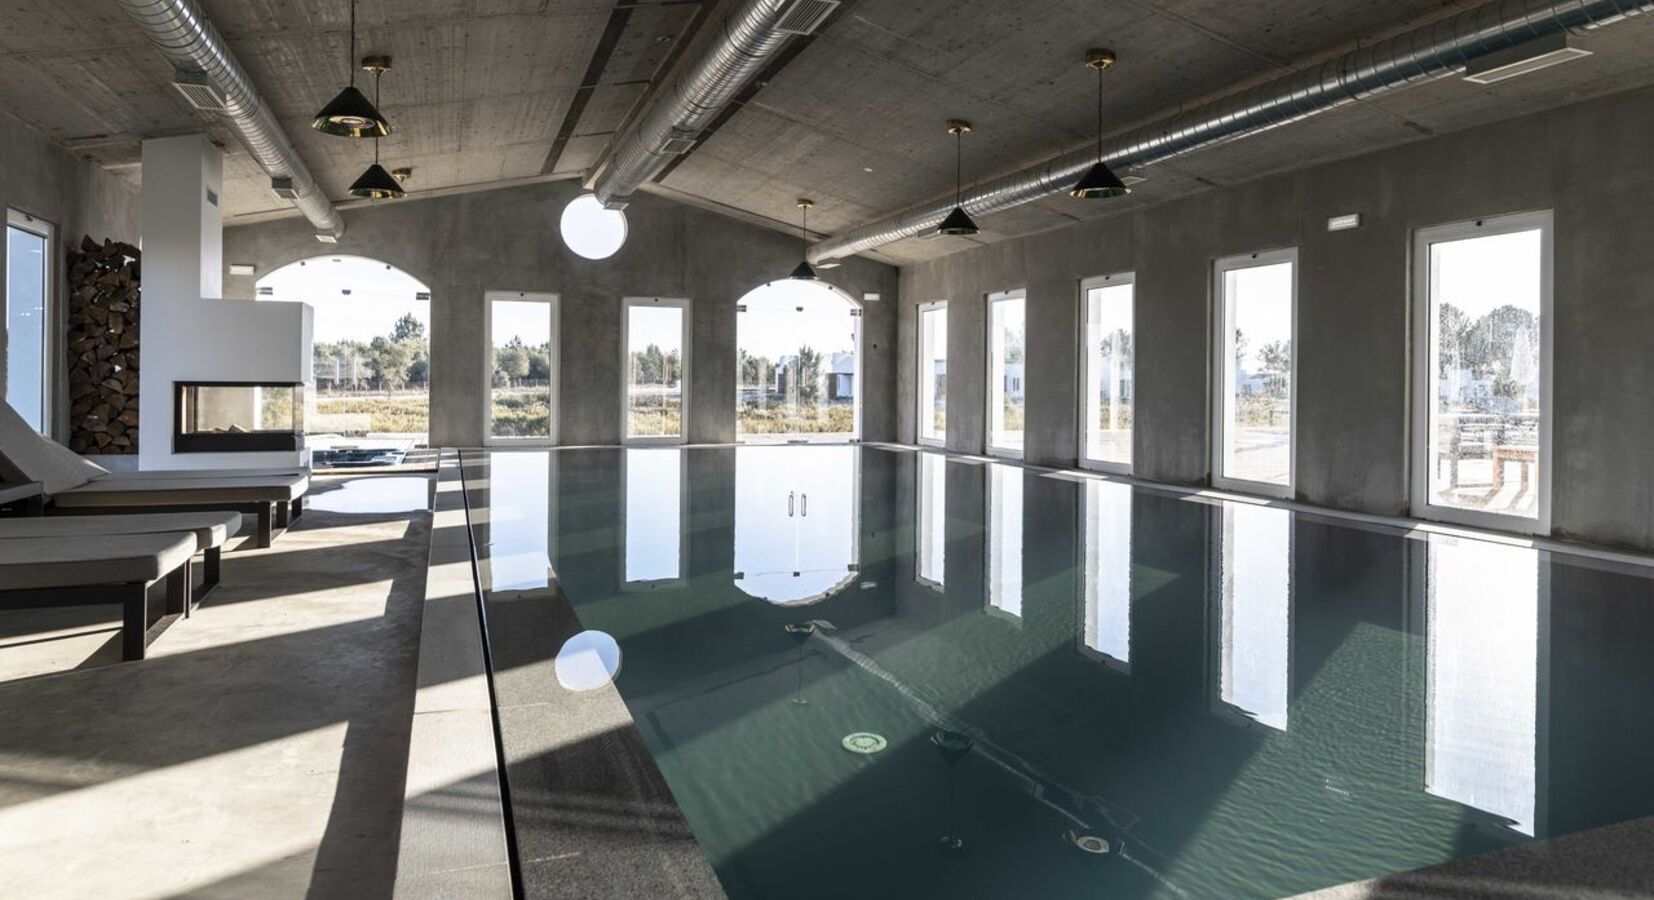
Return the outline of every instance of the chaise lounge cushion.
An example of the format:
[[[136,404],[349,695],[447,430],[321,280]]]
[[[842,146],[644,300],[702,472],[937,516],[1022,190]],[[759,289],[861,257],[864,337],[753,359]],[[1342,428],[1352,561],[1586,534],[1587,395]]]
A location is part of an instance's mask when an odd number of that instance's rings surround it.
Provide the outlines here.
[[[53,506],[80,508],[130,506],[147,507],[223,503],[289,502],[303,496],[308,488],[308,476],[303,474],[277,474],[258,478],[203,475],[192,477],[147,478],[112,475],[54,495]]]
[[[154,582],[179,568],[191,558],[197,546],[196,535],[186,532],[156,534],[42,538],[0,539],[0,585],[7,589],[32,589]]]
[[[40,482],[44,493],[49,496],[81,486],[108,474],[107,470],[88,461],[61,445],[38,434],[8,404],[0,403],[0,474],[8,481]]]
[[[241,528],[240,513],[225,511],[193,512],[119,515],[96,515],[0,519],[0,540],[26,538],[79,538],[86,541],[89,536],[110,535],[126,535],[189,532],[195,536],[197,552],[221,546]]]

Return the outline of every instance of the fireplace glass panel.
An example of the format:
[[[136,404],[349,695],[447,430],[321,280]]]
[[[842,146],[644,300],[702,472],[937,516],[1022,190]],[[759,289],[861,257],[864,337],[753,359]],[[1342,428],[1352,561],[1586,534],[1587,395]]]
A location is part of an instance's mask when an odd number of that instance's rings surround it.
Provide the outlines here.
[[[175,452],[217,452],[297,450],[303,446],[304,385],[300,384],[215,383],[178,383],[176,426],[174,438]]]

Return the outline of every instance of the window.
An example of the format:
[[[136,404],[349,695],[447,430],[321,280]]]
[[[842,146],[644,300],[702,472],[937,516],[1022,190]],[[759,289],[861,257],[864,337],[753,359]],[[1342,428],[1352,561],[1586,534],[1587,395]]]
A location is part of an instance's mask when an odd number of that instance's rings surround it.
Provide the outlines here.
[[[946,533],[946,488],[947,468],[946,457],[939,454],[922,452],[917,455],[916,475],[915,548],[915,577],[918,582],[938,590],[944,589],[945,581]]]
[[[624,363],[627,381],[623,399],[624,437],[629,442],[681,443],[683,439],[689,364],[689,301],[681,299],[647,298],[626,298],[624,308]]]
[[[822,282],[782,279],[758,287],[741,298],[736,307],[737,358],[736,411],[737,434],[743,442],[790,441],[845,441],[859,438],[860,308],[848,295]]]
[[[987,366],[988,426],[988,452],[1020,459],[1023,453],[1025,395],[1025,295],[1020,291],[989,295]]]
[[[517,292],[488,292],[490,361],[488,371],[491,387],[488,433],[491,442],[521,440],[554,443],[556,432],[558,295]]]
[[[684,456],[680,450],[667,448],[626,449],[623,472],[624,516],[623,588],[627,590],[680,586],[683,578],[684,505],[687,501],[683,478]]]
[[[567,247],[579,256],[593,260],[606,259],[620,250],[627,238],[627,223],[624,211],[617,209],[607,209],[593,194],[583,194],[570,202],[565,208],[560,218],[560,231]]]
[[[1532,549],[1430,534],[1426,539],[1427,654],[1425,791],[1485,811],[1506,827],[1531,837],[1538,833],[1537,775],[1545,752],[1539,698],[1547,692],[1548,666],[1542,664],[1541,623],[1548,618],[1548,599],[1542,587],[1549,582],[1540,553]]]
[[[1418,516],[1532,532],[1548,531],[1550,454],[1551,214],[1545,211],[1427,229],[1417,233],[1414,257],[1416,336],[1413,507]]]
[[[1129,668],[1132,543],[1131,539],[1133,491],[1129,486],[1115,482],[1088,479],[1083,486],[1084,520],[1082,574],[1083,582],[1084,618],[1083,647],[1117,669]]]
[[[947,359],[948,334],[947,305],[944,300],[922,305],[919,309],[919,342],[917,384],[917,437],[920,444],[930,446],[944,446],[946,438]]]
[[[1295,353],[1296,249],[1229,257],[1216,263],[1216,321],[1217,325],[1213,437],[1215,485],[1286,498],[1292,493]]]
[[[6,367],[6,400],[33,429],[43,434],[51,432],[52,335],[50,287],[53,252],[53,225],[29,215],[11,209],[7,215],[5,319]]]
[[[1290,695],[1292,514],[1286,510],[1240,503],[1224,503],[1216,513],[1220,518],[1217,583],[1219,590],[1218,627],[1213,631],[1218,659],[1217,711],[1283,731],[1287,729]]]
[[[341,255],[306,258],[273,270],[256,281],[256,295],[260,301],[309,303],[314,311],[312,345],[314,391],[306,394],[304,429],[313,467],[362,467],[433,464],[436,456],[429,449],[430,354],[429,349],[430,289],[413,276],[383,261],[358,256]]]
[[[1016,466],[994,464],[987,466],[988,490],[988,573],[987,596],[989,611],[1020,621],[1022,613],[1023,587],[1023,471]]]
[[[1129,472],[1132,460],[1134,275],[1127,273],[1089,279],[1082,283],[1084,326],[1082,334],[1081,461],[1086,467]]]

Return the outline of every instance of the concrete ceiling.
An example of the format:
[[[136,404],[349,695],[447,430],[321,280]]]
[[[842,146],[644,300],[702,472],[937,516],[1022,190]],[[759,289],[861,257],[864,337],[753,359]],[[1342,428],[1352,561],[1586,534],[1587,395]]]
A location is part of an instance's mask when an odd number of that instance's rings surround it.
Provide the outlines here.
[[[965,144],[967,180],[1002,174],[1085,142],[1093,131],[1094,76],[1079,61],[1086,46],[1111,46],[1121,61],[1106,77],[1105,113],[1113,131],[1476,2],[1471,0],[848,0],[815,37],[791,45],[787,61],[656,186],[667,194],[762,220],[790,222],[799,195],[817,200],[811,224],[831,233],[952,192],[952,148],[942,120],[959,115],[977,125]],[[475,188],[522,178],[582,174],[597,164],[688,45],[706,37],[723,0],[360,0],[358,54],[391,53],[396,65],[383,81],[383,107],[398,131],[380,147],[386,165],[414,167],[411,191]],[[1084,204],[1059,196],[986,218],[976,238],[902,241],[873,254],[892,263],[914,261],[1163,201],[1207,189],[1654,82],[1654,15],[1624,22],[1577,40],[1596,55],[1490,88],[1450,79],[1402,90],[1285,128],[1153,166],[1130,199]],[[225,208],[232,221],[288,210],[216,117],[196,112],[170,87],[171,70],[110,0],[0,0],[0,106],[82,155],[134,178],[141,139],[205,129],[227,147]],[[371,145],[318,135],[308,121],[348,77],[347,0],[200,0],[326,190],[337,199],[370,159]]]

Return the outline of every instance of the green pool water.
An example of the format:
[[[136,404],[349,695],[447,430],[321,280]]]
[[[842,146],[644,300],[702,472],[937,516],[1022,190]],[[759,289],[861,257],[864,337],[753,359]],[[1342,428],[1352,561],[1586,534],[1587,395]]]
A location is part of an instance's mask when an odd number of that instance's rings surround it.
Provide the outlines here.
[[[972,897],[1276,897],[1404,870],[1654,813],[1654,784],[1643,749],[1654,743],[1654,569],[1477,539],[1418,534],[1259,505],[1219,502],[1112,481],[893,449],[843,445],[732,448],[579,449],[468,454],[467,486],[487,603],[571,604],[581,629],[610,636],[565,678],[500,680],[511,703],[582,687],[580,672],[612,678],[706,858],[731,898]],[[490,622],[495,656],[551,658],[560,643],[521,616]]]

